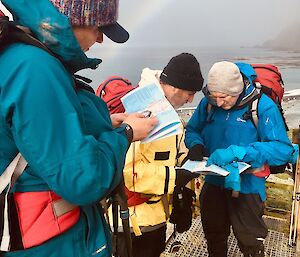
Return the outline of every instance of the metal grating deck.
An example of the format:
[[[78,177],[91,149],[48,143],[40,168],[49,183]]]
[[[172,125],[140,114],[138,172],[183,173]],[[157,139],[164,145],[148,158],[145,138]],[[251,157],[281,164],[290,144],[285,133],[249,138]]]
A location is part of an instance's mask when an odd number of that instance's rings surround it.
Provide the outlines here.
[[[194,219],[191,227],[189,231],[181,234],[177,233],[176,238],[172,236],[169,240],[167,244],[166,249],[164,253],[162,253],[161,257],[173,257],[177,256],[184,257],[206,257],[208,256],[206,243],[203,232],[200,217],[196,217],[198,218]],[[284,233],[279,232],[272,230],[270,230],[265,242],[265,257],[292,257],[296,256],[295,251],[295,247],[290,247],[288,244],[288,239]],[[228,257],[237,257],[242,256],[233,233],[232,232],[228,240]],[[175,240],[183,243],[178,252],[174,253],[169,253],[172,244]]]

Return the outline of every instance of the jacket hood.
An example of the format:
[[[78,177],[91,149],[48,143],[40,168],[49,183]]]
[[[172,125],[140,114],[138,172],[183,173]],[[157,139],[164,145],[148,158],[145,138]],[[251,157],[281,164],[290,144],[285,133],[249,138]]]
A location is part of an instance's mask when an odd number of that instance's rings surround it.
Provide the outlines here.
[[[254,91],[255,89],[253,82],[256,78],[257,77],[256,73],[251,65],[247,63],[238,62],[234,63],[237,65],[242,75],[243,75],[245,87],[244,90],[244,96],[246,96],[252,93],[253,89]]]
[[[143,86],[151,84],[155,84],[161,88],[159,80],[162,70],[152,70],[149,68],[144,68],[142,71],[141,75],[141,79],[138,84],[139,86]]]
[[[253,82],[256,78],[257,77],[256,73],[251,65],[247,63],[246,63],[239,62],[235,63],[238,67],[243,77],[244,83],[244,89],[237,102],[236,105],[238,107],[244,106],[246,104],[258,95],[259,93],[255,87]]]
[[[32,0],[28,1],[16,0],[2,0],[2,2],[12,14],[16,24],[27,27],[31,30],[35,37],[49,48],[49,49],[60,57],[62,61],[69,70],[74,73],[82,69],[89,68],[95,69],[102,62],[101,59],[92,58],[88,58],[82,50],[78,42],[73,33],[72,27],[68,19],[68,17],[60,13],[49,0]]]

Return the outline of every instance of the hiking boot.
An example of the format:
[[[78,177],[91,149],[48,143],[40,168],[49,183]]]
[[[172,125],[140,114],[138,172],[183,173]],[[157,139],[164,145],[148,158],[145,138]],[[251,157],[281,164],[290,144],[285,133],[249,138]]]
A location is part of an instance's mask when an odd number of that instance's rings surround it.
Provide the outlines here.
[[[263,247],[259,249],[257,249],[257,250],[242,254],[245,256],[243,257],[262,257],[266,256],[264,254],[264,249]]]

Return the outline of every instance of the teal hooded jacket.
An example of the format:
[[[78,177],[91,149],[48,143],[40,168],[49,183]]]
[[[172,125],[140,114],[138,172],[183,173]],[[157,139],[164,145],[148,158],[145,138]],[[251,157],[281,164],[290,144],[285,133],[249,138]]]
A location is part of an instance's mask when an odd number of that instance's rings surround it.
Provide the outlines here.
[[[0,170],[0,175],[17,153],[21,152],[28,163],[26,170],[18,180],[13,190],[17,192],[32,192],[52,190],[66,200],[81,207],[81,216],[79,221],[65,233],[39,246],[22,251],[5,253],[4,256],[70,257],[103,256],[111,256],[111,248],[110,237],[102,212],[96,204],[111,191],[119,183],[121,176],[126,153],[129,144],[123,128],[113,129],[108,111],[104,102],[93,94],[84,90],[75,91],[72,73],[85,68],[95,68],[102,60],[90,59],[82,52],[78,43],[74,36],[67,17],[59,13],[49,0],[34,0],[28,1],[8,0],[3,2],[12,12],[17,23],[30,28],[36,38],[47,45],[55,54],[59,55],[61,61],[40,48],[20,43],[11,44],[0,53]],[[49,26],[45,26],[46,21]]]

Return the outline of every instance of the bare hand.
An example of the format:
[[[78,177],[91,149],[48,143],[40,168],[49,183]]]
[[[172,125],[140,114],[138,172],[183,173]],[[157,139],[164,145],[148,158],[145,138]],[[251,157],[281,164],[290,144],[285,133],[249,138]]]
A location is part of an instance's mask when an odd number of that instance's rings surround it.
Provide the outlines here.
[[[132,127],[133,131],[133,141],[138,141],[143,139],[147,137],[148,135],[158,123],[158,119],[155,117],[145,118],[143,114],[139,113],[135,113],[133,114],[129,114],[128,116],[123,122],[128,124]]]
[[[124,113],[114,113],[116,114],[111,114],[110,116],[113,127],[117,127],[121,125],[126,118],[128,117],[128,114]]]

